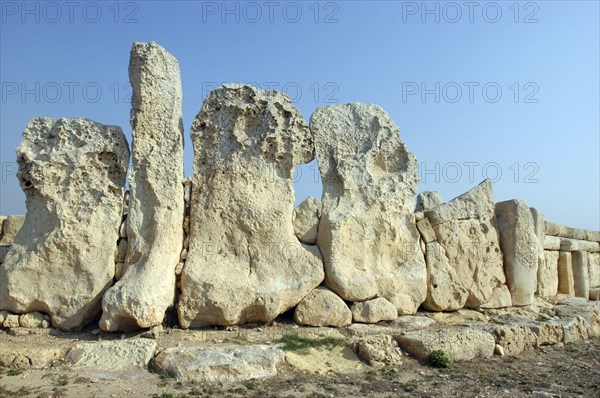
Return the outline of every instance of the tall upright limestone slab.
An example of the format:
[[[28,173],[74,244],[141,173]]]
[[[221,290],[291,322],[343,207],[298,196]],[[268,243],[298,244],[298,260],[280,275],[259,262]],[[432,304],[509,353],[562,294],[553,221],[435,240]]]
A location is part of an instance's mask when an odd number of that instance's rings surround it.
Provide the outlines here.
[[[542,297],[550,297],[555,296],[558,292],[558,266],[559,252],[555,251],[545,250],[544,253],[545,259],[543,268],[538,270],[537,294]]]
[[[127,223],[127,252],[125,260],[125,274],[105,295],[103,301],[103,314],[99,325],[103,330],[112,331],[152,327],[161,323],[166,309],[173,305],[176,279],[175,268],[179,260],[183,242],[184,195],[183,190],[183,150],[184,142],[182,120],[182,91],[178,61],[157,43],[134,43],[130,54],[129,77],[133,90],[131,120],[133,140],[132,151],[132,169],[129,176],[130,202]]]
[[[382,296],[395,306],[399,314],[413,314],[425,299],[427,294],[425,261],[419,246],[419,234],[415,226],[413,207],[418,182],[417,161],[414,155],[408,151],[399,136],[399,129],[384,110],[376,105],[354,103],[319,108],[313,113],[310,123],[323,185],[322,210],[317,242],[324,259],[327,286],[344,299],[351,301],[363,301]]]
[[[574,284],[574,278],[572,264],[572,252],[559,252],[558,265],[558,293],[573,296],[575,295]]]
[[[583,251],[576,251],[572,253],[572,266],[573,276],[574,292],[576,297],[581,297],[587,299],[589,298],[590,282],[589,278],[588,261],[588,253]]]
[[[514,306],[529,305],[533,303],[537,284],[537,277],[540,241],[537,234],[532,214],[526,203],[520,200],[509,200],[496,204],[495,212],[500,233],[500,243],[504,257],[504,266],[508,285]]]
[[[545,263],[544,245],[545,243],[545,223],[543,214],[537,209],[533,207],[530,207],[531,214],[535,233],[538,241],[538,261],[537,274],[536,293],[539,294],[539,291],[542,290],[542,284],[546,285],[552,283],[542,280],[549,275],[550,271]]]
[[[436,289],[432,284],[447,277],[443,275],[429,278],[430,282],[429,291],[437,290],[438,302],[452,303],[451,309],[464,307],[477,308],[486,304],[492,305],[494,291],[498,292],[505,283],[503,264],[495,218],[492,185],[488,179],[469,191],[445,203],[425,212],[425,216],[429,221],[435,233],[437,242],[443,247],[450,267],[454,269],[456,276],[452,278],[455,282]],[[430,270],[445,273],[444,268],[433,268]],[[447,297],[442,300],[442,293]],[[462,293],[465,288],[468,294]]]
[[[178,304],[179,323],[185,328],[209,325],[226,325],[250,322],[267,322],[294,306],[323,281],[324,274],[322,261],[299,242],[294,233],[292,218],[294,201],[293,172],[296,165],[309,162],[314,158],[313,141],[306,123],[287,95],[278,92],[260,90],[248,85],[226,84],[210,93],[193,123],[191,134],[195,153],[191,215],[191,228],[188,257],[181,276],[181,294]]]
[[[26,198],[27,214],[23,225],[16,237],[0,270],[0,309],[20,313],[36,311],[48,313],[54,326],[63,330],[79,330],[100,314],[102,294],[111,286],[115,270],[114,253],[120,224],[126,172],[129,159],[129,151],[126,139],[119,127],[103,125],[86,119],[68,119],[36,118],[29,122],[23,134],[23,140],[17,151],[19,167],[18,177]]]

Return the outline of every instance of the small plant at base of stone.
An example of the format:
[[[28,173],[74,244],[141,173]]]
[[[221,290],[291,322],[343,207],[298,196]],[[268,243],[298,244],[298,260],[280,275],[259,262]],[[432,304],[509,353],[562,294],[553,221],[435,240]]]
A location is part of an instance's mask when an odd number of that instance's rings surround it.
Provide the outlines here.
[[[441,350],[434,350],[428,355],[427,360],[427,364],[432,367],[441,368],[445,369],[450,368],[450,361],[445,352]]]

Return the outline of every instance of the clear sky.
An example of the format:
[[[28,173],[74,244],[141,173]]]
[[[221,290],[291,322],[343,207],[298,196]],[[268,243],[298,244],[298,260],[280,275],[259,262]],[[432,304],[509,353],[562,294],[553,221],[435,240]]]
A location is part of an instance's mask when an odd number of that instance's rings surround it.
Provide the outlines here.
[[[1,95],[0,152],[2,168],[0,215],[25,213],[24,197],[16,178],[15,152],[27,121],[36,116],[85,117],[106,124],[120,125],[130,139],[128,65],[129,51],[134,41],[156,41],[179,59],[183,81],[186,176],[192,173],[193,152],[188,130],[208,91],[224,82],[250,82],[261,88],[273,88],[288,92],[307,120],[317,107],[332,103],[367,102],[382,105],[401,128],[401,137],[421,164],[421,190],[438,190],[446,200],[465,192],[487,176],[494,181],[495,201],[518,198],[541,210],[548,220],[579,228],[600,229],[599,1],[468,2],[404,1],[280,1],[232,2],[212,1],[44,2],[1,1],[0,66]],[[295,181],[297,202],[310,195],[320,197],[321,186],[315,164],[300,167]]]

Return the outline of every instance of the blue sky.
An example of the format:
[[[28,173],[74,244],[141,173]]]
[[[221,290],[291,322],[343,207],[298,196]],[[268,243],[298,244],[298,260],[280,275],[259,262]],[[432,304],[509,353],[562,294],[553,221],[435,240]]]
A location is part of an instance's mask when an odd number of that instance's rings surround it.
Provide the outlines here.
[[[518,198],[541,210],[548,220],[581,228],[600,229],[600,166],[599,1],[478,2],[346,1],[289,1],[223,2],[219,1],[41,2],[1,1],[0,32],[0,79],[1,83],[0,160],[2,167],[0,214],[25,213],[24,196],[15,177],[15,151],[28,120],[36,116],[85,117],[106,124],[119,124],[130,138],[129,114],[128,57],[133,41],[156,41],[178,58],[183,81],[186,175],[191,175],[193,158],[189,129],[209,90],[224,82],[251,82],[260,87],[288,91],[307,121],[315,108],[333,103],[364,102],[381,104],[401,128],[401,137],[421,164],[421,190],[438,190],[446,200],[465,192],[487,176],[494,181],[495,201]],[[320,197],[321,186],[314,162],[299,169],[295,183],[297,201],[309,195]]]

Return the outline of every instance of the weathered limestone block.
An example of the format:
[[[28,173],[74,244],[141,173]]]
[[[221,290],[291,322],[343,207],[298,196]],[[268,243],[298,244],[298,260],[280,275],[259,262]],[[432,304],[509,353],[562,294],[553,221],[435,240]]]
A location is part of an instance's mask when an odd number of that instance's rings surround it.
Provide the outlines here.
[[[320,215],[321,217],[321,204],[320,200],[310,197],[302,202],[293,212],[292,219],[295,234],[302,243],[313,245],[316,244]]]
[[[217,347],[213,348],[201,347],[176,347],[168,348],[157,355],[154,361],[156,369],[179,380],[202,382],[235,382],[272,377],[277,375],[277,366],[284,361],[283,351],[275,347],[260,345],[238,347]]]
[[[572,263],[571,252],[559,252],[558,265],[558,293],[565,294],[573,297],[575,293],[574,289],[574,285]]]
[[[319,287],[314,290],[299,303],[294,312],[294,320],[297,324],[312,326],[329,326],[338,327],[350,325],[352,321],[352,313],[344,301],[332,291],[324,287]]]
[[[493,336],[483,329],[476,327],[453,325],[451,326],[433,327],[426,329],[404,333],[395,337],[403,351],[407,352],[412,356],[420,360],[425,360],[432,351],[436,350],[440,350],[444,351],[450,360],[455,361],[472,360],[478,358],[489,358],[494,354],[495,341]]]
[[[416,203],[415,212],[423,212],[434,208],[439,205],[444,203],[443,199],[439,193],[435,191],[427,191],[418,193]]]
[[[469,295],[469,290],[463,286],[463,283],[455,270],[450,264],[444,249],[439,243],[434,241],[427,244],[426,253],[426,258],[428,282],[428,288],[427,297],[423,304],[424,309],[435,311],[453,311],[464,307]]]
[[[376,323],[382,321],[391,321],[397,318],[398,314],[395,306],[383,297],[379,297],[374,299],[363,302],[354,303],[351,307],[352,317],[354,322],[369,323]]]
[[[6,217],[2,224],[2,231],[0,241],[0,245],[7,246],[12,244],[15,238],[22,226],[26,217],[22,215],[14,215]]]
[[[323,186],[322,212],[317,242],[324,258],[327,286],[344,299],[350,301],[363,301],[376,297],[383,297],[392,303],[400,314],[413,314],[426,297],[426,270],[424,258],[419,246],[419,234],[415,226],[413,203],[418,181],[417,162],[413,154],[408,151],[399,136],[399,129],[382,108],[375,105],[354,103],[318,108],[312,116],[310,123],[315,145]]]
[[[386,335],[377,335],[359,339],[352,344],[352,349],[360,359],[364,361],[371,366],[398,366],[402,364],[402,353],[398,345],[397,341],[390,336]]]
[[[299,243],[294,233],[292,219],[294,198],[293,171],[297,164],[309,162],[314,158],[312,138],[306,123],[287,95],[276,92],[259,90],[247,85],[225,85],[209,94],[192,126],[192,138],[195,152],[194,179],[192,187],[191,229],[189,254],[181,277],[181,294],[178,304],[179,321],[182,327],[213,325],[227,325],[250,322],[268,322],[294,306],[322,282],[324,274],[322,261]]]
[[[545,228],[544,217],[542,213],[537,209],[533,207],[530,207],[530,210],[533,222],[534,229],[538,244],[538,258],[537,277],[536,292],[538,292],[541,275],[539,274],[546,268],[545,265],[544,242],[545,238]]]
[[[558,251],[560,250],[561,242],[561,238],[549,235],[545,235],[544,238],[544,249],[547,250]]]
[[[44,314],[35,311],[30,313],[19,315],[19,323],[20,327],[27,328],[42,328],[44,321]]]
[[[590,288],[596,288],[600,287],[600,253],[588,253],[588,264],[589,280]]]
[[[93,342],[77,342],[66,355],[65,360],[71,367],[79,372],[87,372],[92,374],[111,375],[116,376],[120,374],[133,374],[138,373],[147,367],[154,354],[157,347],[157,342],[151,339],[138,338],[134,339],[112,340]]]
[[[124,263],[125,261],[128,244],[128,243],[127,239],[120,239],[115,250],[115,263]]]
[[[567,251],[571,252],[578,251],[585,251],[595,253],[600,253],[600,243],[593,241],[580,240],[568,238],[560,238],[560,251]]]
[[[574,292],[576,297],[581,297],[587,299],[589,298],[589,293],[590,285],[589,281],[588,262],[588,252],[576,251],[578,252],[573,252],[571,257],[572,261]]]
[[[3,231],[3,224],[4,222],[7,218],[7,216],[0,215],[0,240],[2,239]]]
[[[545,250],[544,253],[545,259],[544,266],[538,270],[537,294],[542,297],[550,297],[556,295],[558,292],[558,266],[559,252],[555,251]]]
[[[502,285],[497,287],[493,289],[492,295],[490,299],[487,303],[481,305],[481,308],[485,309],[506,308],[512,306],[512,298],[509,290],[506,285]]]
[[[99,314],[102,295],[112,282],[115,268],[114,247],[117,240],[129,152],[127,142],[119,126],[107,126],[85,119],[65,119],[37,118],[30,121],[23,135],[23,142],[17,151],[19,166],[18,177],[26,196],[27,216],[0,270],[0,308],[19,313],[38,311],[50,314],[54,326],[64,330],[79,330]]]
[[[424,218],[416,222],[416,225],[421,237],[425,244],[432,242],[436,240],[435,232],[431,226],[428,219]]]
[[[155,42],[149,43],[134,43],[130,54],[129,77],[133,90],[131,118],[133,140],[132,151],[132,169],[129,177],[130,195],[127,222],[127,251],[124,276],[103,297],[103,314],[99,326],[106,331],[126,330],[156,326],[162,322],[167,307],[172,306],[175,294],[175,267],[179,261],[183,238],[182,222],[184,213],[183,164],[182,91],[178,61]]]
[[[505,324],[492,324],[486,325],[486,327],[494,337],[496,344],[501,345],[506,356],[515,356],[526,350],[535,348],[538,344],[536,334],[531,330],[529,326],[517,323],[509,323]]]
[[[589,241],[600,242],[600,231],[584,230],[577,229],[545,221],[545,234],[558,237],[571,238],[581,240],[585,240]]]
[[[519,306],[533,304],[536,288],[539,252],[539,243],[530,209],[522,200],[510,200],[496,204],[495,211],[500,238],[500,244],[504,258],[504,266],[508,287],[511,293],[513,306]]]
[[[425,212],[435,232],[437,241],[445,250],[449,265],[453,268],[457,276],[456,280],[462,283],[456,283],[455,300],[459,300],[453,308],[461,302],[463,307],[476,308],[488,302],[492,297],[494,289],[505,284],[505,278],[495,219],[492,186],[490,180],[486,180],[467,192],[450,201]],[[469,292],[465,301],[461,288]]]

